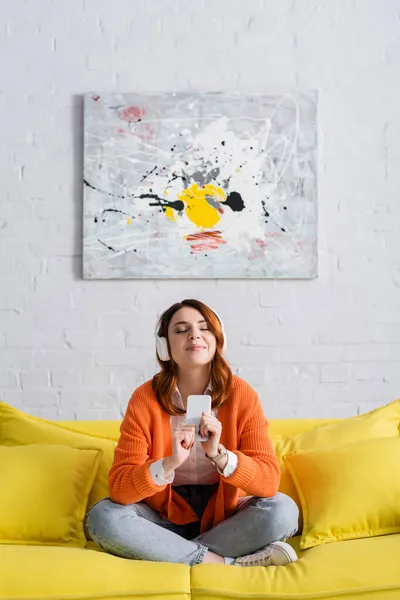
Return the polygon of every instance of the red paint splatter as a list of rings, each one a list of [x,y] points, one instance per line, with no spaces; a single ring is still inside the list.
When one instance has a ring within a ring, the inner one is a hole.
[[[263,250],[266,248],[267,244],[268,243],[264,241],[266,240],[259,239],[255,239],[255,243]]]
[[[145,126],[146,131],[150,134],[153,135],[154,133],[154,131],[150,124],[146,123]]]
[[[100,96],[92,96],[92,99],[97,102],[100,98]]]
[[[191,252],[194,254],[216,249],[221,245],[226,244],[226,241],[222,239],[221,233],[219,230],[214,232],[204,232],[186,236],[185,239],[190,242],[196,241],[200,243],[195,244],[191,244]]]
[[[130,106],[122,110],[120,114],[120,118],[129,122],[137,120],[143,118],[143,117],[145,113],[145,109],[141,107],[134,106]]]

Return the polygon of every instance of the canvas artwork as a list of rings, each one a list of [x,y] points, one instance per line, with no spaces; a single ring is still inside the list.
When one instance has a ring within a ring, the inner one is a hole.
[[[208,93],[86,94],[84,106],[84,239],[83,272],[85,278],[313,278],[317,272],[317,91],[262,94]]]

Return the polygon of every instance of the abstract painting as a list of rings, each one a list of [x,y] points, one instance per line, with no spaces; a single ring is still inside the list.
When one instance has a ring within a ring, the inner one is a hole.
[[[84,241],[83,272],[84,278],[311,278],[317,276],[317,103],[318,95],[316,91],[264,94],[216,93],[86,94],[84,100]]]

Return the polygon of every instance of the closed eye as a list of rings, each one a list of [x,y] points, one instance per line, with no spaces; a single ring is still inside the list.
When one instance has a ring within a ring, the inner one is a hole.
[[[190,328],[186,328],[184,329],[176,330],[176,333],[180,334],[181,333],[187,332],[189,329]],[[204,327],[200,328],[200,331],[207,331],[210,329],[207,327]]]

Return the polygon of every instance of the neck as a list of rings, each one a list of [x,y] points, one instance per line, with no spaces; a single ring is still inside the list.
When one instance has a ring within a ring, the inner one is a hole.
[[[186,371],[181,369],[178,370],[178,378],[177,385],[181,395],[185,408],[188,395],[202,395],[205,391],[211,375],[211,365],[205,365],[195,369],[191,369]]]

